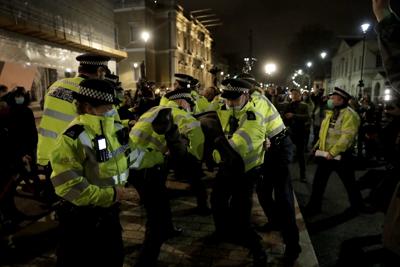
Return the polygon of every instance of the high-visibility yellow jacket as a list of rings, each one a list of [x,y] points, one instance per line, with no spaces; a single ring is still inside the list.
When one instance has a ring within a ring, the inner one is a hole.
[[[208,111],[216,111],[220,109],[221,109],[221,108],[224,104],[224,100],[220,95],[216,95],[218,96],[215,96],[213,100],[209,103]]]
[[[130,141],[127,131],[120,122],[115,122],[113,117],[105,117],[86,114],[78,116],[72,123],[70,127],[62,134],[58,138],[50,159],[53,171],[51,179],[57,195],[74,204],[80,206],[84,206],[91,205],[103,207],[108,207],[114,203],[114,186],[126,184],[129,173],[129,169],[139,165],[143,165],[143,161],[147,158],[154,159],[161,156],[153,153],[149,156],[149,152],[138,148]],[[96,156],[96,140],[93,140],[100,135],[104,135],[106,140],[108,159],[103,162],[99,162]],[[126,131],[126,138],[122,139],[122,131]]]
[[[193,101],[194,105],[192,108],[192,112],[191,113],[195,115],[198,114],[212,110],[214,110],[212,107],[212,106],[204,96],[200,95],[195,91],[191,91],[191,97]],[[162,97],[160,101],[160,105],[163,106],[168,105],[169,100],[165,97]]]
[[[192,113],[196,115],[210,110],[210,104],[207,99],[203,96],[197,93],[196,91],[192,90],[191,93],[192,98],[195,104]]]
[[[251,94],[251,98],[250,102],[254,105],[255,111],[254,111],[257,115],[261,117],[262,123],[266,129],[266,134],[268,138],[272,138],[286,128],[285,127],[284,123],[279,113],[275,107],[268,99],[268,98],[257,91],[256,91]]]
[[[324,119],[321,124],[319,135],[319,140],[316,146],[320,150],[328,152],[334,157],[350,149],[352,146],[357,135],[360,124],[360,119],[358,114],[354,110],[349,107],[341,109],[339,115],[335,121],[333,121],[333,111],[331,110],[326,111],[326,115]]]
[[[177,125],[179,133],[186,137],[189,141],[188,146],[188,151],[199,160],[201,160],[203,156],[204,144],[204,135],[201,128],[200,122],[195,119],[191,114],[179,108],[177,104],[173,101],[168,100],[161,106],[154,107],[142,115],[138,121],[131,130],[130,135],[131,139],[137,146],[153,150],[159,151],[164,154],[168,151],[168,150],[164,135],[160,135],[153,131],[152,124],[153,120],[157,117],[159,111],[166,108],[171,108],[172,112],[173,122]],[[160,164],[164,161],[162,160],[156,164]]]
[[[73,103],[73,92],[79,92],[79,83],[85,78],[77,76],[79,77],[67,78],[57,81],[50,86],[49,91],[45,97],[43,114],[38,131],[38,142],[37,157],[39,165],[47,165],[50,159],[50,155],[56,144],[57,137],[65,131],[73,119],[77,116],[76,109]]]
[[[265,151],[264,149],[264,145],[266,133],[266,129],[263,123],[263,118],[254,108],[254,103],[248,102],[240,111],[226,110],[222,109],[217,112],[220,120],[223,131],[229,140],[228,140],[233,149],[241,156],[245,165],[245,172],[263,164]],[[230,127],[229,120],[231,116],[235,117],[238,121],[238,127],[231,137],[228,135],[230,132]],[[219,154],[214,153],[214,158],[218,161]]]

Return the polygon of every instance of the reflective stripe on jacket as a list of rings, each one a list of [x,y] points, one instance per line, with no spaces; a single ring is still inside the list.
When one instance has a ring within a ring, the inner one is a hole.
[[[263,123],[263,118],[259,113],[255,111],[253,103],[249,102],[239,111],[227,110],[219,110],[218,114],[223,130],[226,135],[230,132],[229,117],[233,116],[238,119],[238,127],[231,137],[229,138],[229,142],[232,147],[242,158],[245,164],[245,171],[247,172],[253,168],[263,164],[265,151],[264,148],[264,144],[266,133],[266,129]],[[249,112],[255,115],[253,119],[249,119],[248,111]]]
[[[266,129],[266,134],[268,138],[271,138],[278,134],[285,129],[284,123],[279,113],[275,107],[268,99],[268,98],[257,91],[251,94],[251,103],[253,103],[256,114],[262,118],[262,123]]]
[[[347,107],[340,110],[340,113],[334,124],[330,126],[333,115],[333,111],[331,110],[326,111],[326,115],[324,119],[321,124],[321,128],[319,134],[319,139],[318,146],[320,150],[328,152],[334,157],[350,149],[352,146],[357,135],[360,124],[360,119],[358,114],[354,110],[349,107]]]
[[[73,119],[77,116],[75,107],[73,103],[73,93],[79,91],[78,85],[85,78],[79,77],[67,78],[57,81],[50,86],[49,91],[45,97],[43,114],[38,131],[38,146],[37,153],[38,163],[41,165],[47,165],[50,159],[50,155],[56,143],[57,137],[65,131]]]
[[[128,153],[130,150],[129,138],[127,144],[122,145],[118,139],[116,133],[119,129],[123,128],[122,125],[117,126],[114,121],[113,117],[103,117],[86,114],[78,116],[64,134],[60,135],[51,154],[51,163],[53,170],[51,177],[57,195],[79,206],[84,206],[91,205],[103,207],[108,207],[113,204],[114,193],[113,186],[125,184],[129,175],[128,160]],[[106,139],[108,157],[108,161],[98,163],[94,146],[94,137],[103,133]],[[68,133],[72,126],[83,125],[83,130],[72,137]],[[103,125],[101,130],[100,121]]]
[[[166,108],[171,108],[172,110],[173,121],[178,127],[179,132],[189,140],[188,147],[188,152],[200,160],[203,156],[204,142],[204,135],[201,128],[200,122],[195,119],[190,113],[180,109],[174,101],[165,101],[163,106],[154,107],[142,115],[138,121],[131,130],[130,135],[131,138],[134,143],[141,147],[149,148],[164,153],[168,150],[164,135],[160,135],[154,132],[151,124],[158,114],[159,111]]]

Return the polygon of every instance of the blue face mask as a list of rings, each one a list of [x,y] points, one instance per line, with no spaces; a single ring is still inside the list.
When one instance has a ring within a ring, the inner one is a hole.
[[[114,109],[112,109],[104,113],[103,114],[104,117],[112,117],[116,114],[116,110]]]
[[[330,99],[327,101],[327,105],[328,109],[332,109],[331,110],[335,108],[333,107],[335,107],[332,99]]]
[[[21,105],[19,104],[23,104],[25,99],[24,97],[15,97],[15,103]]]

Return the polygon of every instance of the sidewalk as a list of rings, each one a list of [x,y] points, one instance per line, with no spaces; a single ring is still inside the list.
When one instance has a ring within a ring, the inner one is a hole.
[[[215,245],[206,244],[203,240],[214,231],[212,215],[203,217],[191,214],[191,210],[195,205],[195,198],[191,196],[188,190],[188,184],[175,181],[169,180],[167,185],[172,191],[173,196],[171,200],[174,221],[177,226],[183,227],[184,231],[182,235],[167,242],[163,245],[159,260],[159,267],[220,267],[224,266],[229,267],[237,267],[252,266],[252,259],[247,249],[228,243],[222,243]],[[126,254],[124,267],[130,267],[134,264],[135,260],[138,255],[144,235],[145,226],[145,213],[143,207],[127,202],[122,207],[121,220],[124,230],[123,235],[125,243],[125,250]],[[318,263],[307,231],[301,213],[297,206],[297,221],[300,231],[300,236],[302,252],[295,267],[317,267]],[[268,233],[260,233],[263,239],[263,245],[267,248],[269,267],[283,266],[281,264],[284,248],[279,232]],[[35,258],[22,263],[6,266],[31,267],[42,267],[53,266],[55,261],[54,249],[53,247]],[[255,195],[254,194],[253,223],[261,223],[265,222],[265,217]],[[205,182],[211,181],[212,177],[209,173],[209,175]]]

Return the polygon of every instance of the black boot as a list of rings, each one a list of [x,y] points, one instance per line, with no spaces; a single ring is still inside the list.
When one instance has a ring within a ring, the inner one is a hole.
[[[300,245],[296,244],[297,245],[286,245],[285,251],[283,259],[283,263],[284,267],[293,267],[294,265],[294,264],[299,256],[300,252],[301,254],[301,249]]]
[[[253,257],[253,267],[267,267],[267,255],[264,249],[257,249],[252,251]]]

